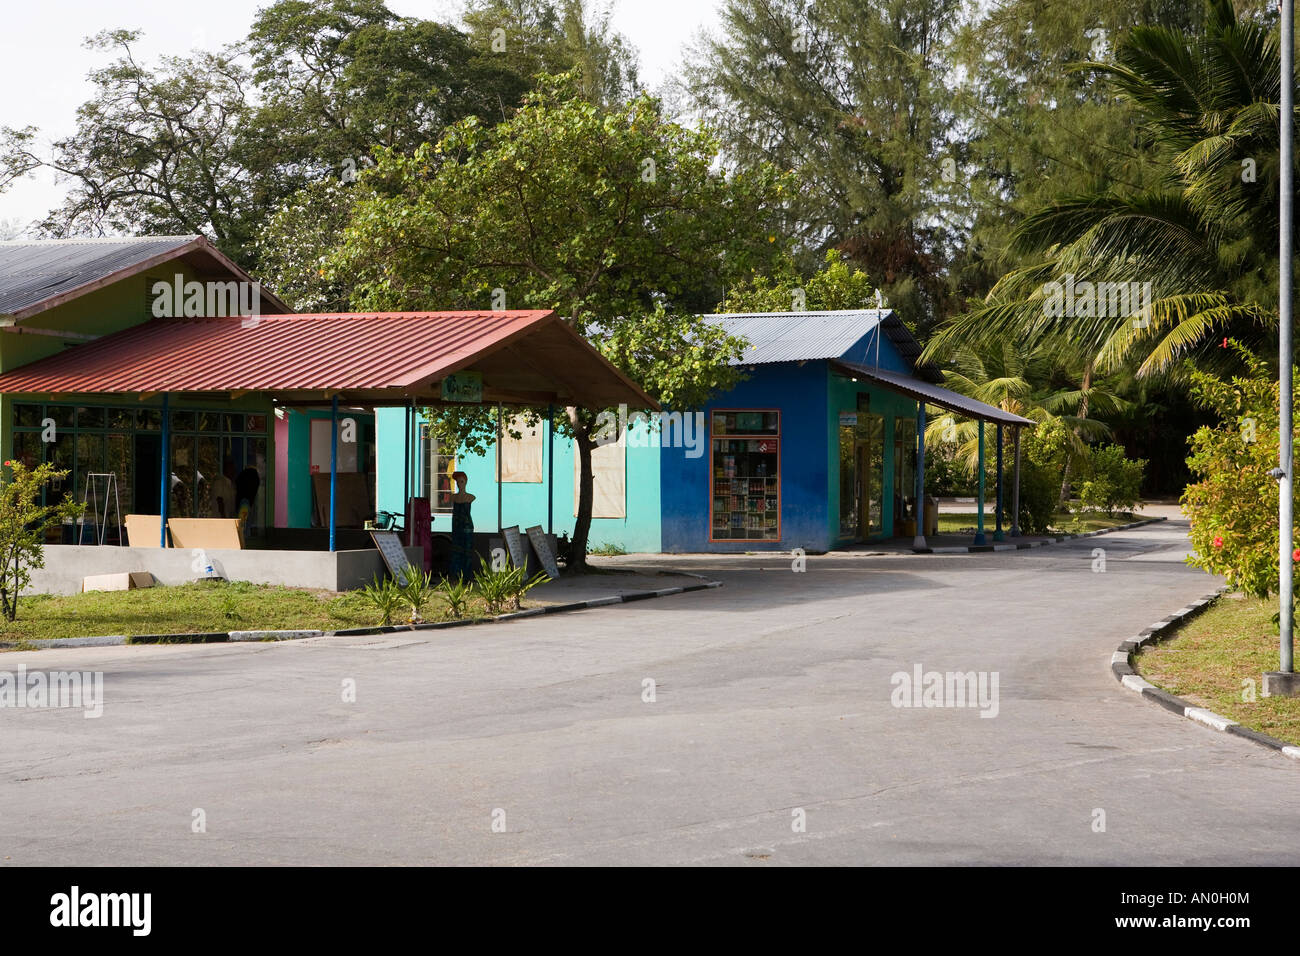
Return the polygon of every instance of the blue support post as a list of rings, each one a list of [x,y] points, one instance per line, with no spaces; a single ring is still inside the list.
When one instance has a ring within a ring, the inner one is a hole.
[[[170,456],[169,452],[170,436],[169,394],[163,393],[162,400],[161,450],[160,507],[160,548],[167,548],[167,529],[168,508],[170,492]]]
[[[985,480],[985,463],[984,420],[979,418],[978,423],[978,481],[977,504],[977,529],[973,545],[982,546],[987,543],[984,528]]]
[[[999,422],[996,427],[997,446],[996,453],[996,506],[994,542],[1003,542],[1005,538],[1003,530],[1003,511],[1004,507],[1003,494],[1003,425]]]
[[[336,506],[337,474],[338,412],[338,398],[336,394],[332,399],[331,414],[331,443],[329,529],[329,552],[336,552]]]
[[[917,454],[916,477],[916,531],[913,544],[913,549],[923,549],[927,547],[924,533],[925,523],[925,496],[924,492],[925,446],[924,434],[926,424],[925,401],[919,401],[917,415]]]

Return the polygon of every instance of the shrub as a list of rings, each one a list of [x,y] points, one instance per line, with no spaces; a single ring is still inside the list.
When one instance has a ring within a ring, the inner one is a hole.
[[[1277,592],[1279,533],[1277,507],[1278,485],[1270,473],[1278,464],[1279,438],[1279,388],[1267,365],[1236,343],[1232,343],[1247,365],[1248,374],[1226,379],[1204,372],[1192,372],[1192,397],[1197,403],[1217,413],[1219,424],[1201,427],[1190,439],[1189,469],[1201,479],[1187,487],[1182,498],[1183,512],[1189,517],[1194,551],[1187,561],[1211,573],[1223,575],[1234,588],[1262,597]]]
[[[58,470],[52,463],[44,463],[30,471],[21,461],[4,462],[10,470],[8,481],[0,481],[0,608],[8,622],[16,619],[20,593],[30,583],[30,569],[44,567],[44,541],[46,528],[67,518],[75,519],[84,512],[83,506],[74,502],[69,494],[53,505],[41,505],[37,503],[43,489],[50,481],[67,477],[68,470]]]
[[[480,569],[475,576],[475,586],[489,614],[495,615],[520,608],[522,596],[530,590],[548,579],[544,572],[540,572],[531,579],[525,579],[525,568],[512,567],[494,570],[485,558],[480,556]]]
[[[1048,532],[1057,509],[1065,464],[1069,454],[1070,442],[1064,425],[1057,420],[1041,424],[1032,431],[1027,431],[1022,440],[1022,456],[1019,523],[1022,533],[1034,535]]]
[[[380,613],[382,625],[387,626],[392,624],[394,614],[400,609],[405,602],[405,597],[402,588],[393,578],[385,578],[381,581],[377,576],[373,583],[361,589],[361,594],[366,601]]]
[[[1137,503],[1146,463],[1145,459],[1129,460],[1122,445],[1090,446],[1085,465],[1085,477],[1080,490],[1080,502],[1083,508],[1089,510],[1102,510],[1111,515],[1120,510],[1131,510]]]
[[[444,578],[438,586],[447,606],[447,615],[449,619],[460,619],[466,617],[473,590],[473,586],[469,581]]]
[[[412,622],[416,623],[424,621],[424,611],[433,597],[432,574],[408,563],[404,572],[407,582],[405,586],[398,585],[403,600],[410,609]]]

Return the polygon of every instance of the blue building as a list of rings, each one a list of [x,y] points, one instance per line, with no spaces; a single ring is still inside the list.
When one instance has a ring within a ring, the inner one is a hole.
[[[920,539],[916,520],[917,466],[923,459],[924,403],[1017,431],[1032,422],[942,388],[938,369],[918,364],[920,346],[892,310],[854,311],[715,315],[705,319],[750,343],[740,361],[742,381],[698,410],[666,411],[653,417],[624,409],[606,413],[611,425],[593,456],[595,495],[590,544],[637,552],[823,551],[898,536]],[[538,525],[558,533],[572,533],[576,512],[575,446],[542,422],[532,429],[521,419],[485,455],[468,455],[464,449],[440,449],[430,440],[424,422],[404,409],[376,410],[378,508],[401,513],[404,493],[429,497],[436,533],[450,531],[450,472],[467,472],[478,531]],[[408,460],[413,473],[403,474],[404,448],[419,448]]]

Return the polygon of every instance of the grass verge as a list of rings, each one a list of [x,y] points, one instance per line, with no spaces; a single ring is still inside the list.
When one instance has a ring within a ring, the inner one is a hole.
[[[93,592],[65,596],[37,595],[20,600],[17,620],[0,626],[0,641],[35,642],[56,638],[109,635],[139,635],[247,630],[313,629],[326,630],[379,625],[381,615],[355,591],[346,594],[235,582],[216,582],[154,587],[127,591]],[[437,620],[446,606],[436,593],[424,615],[428,620]]]
[[[1205,707],[1246,727],[1295,745],[1300,745],[1300,698],[1262,697],[1260,691],[1263,672],[1278,668],[1278,637],[1271,620],[1277,602],[1228,593],[1213,606],[1184,625],[1174,636],[1145,649],[1134,658],[1134,666],[1144,679],[1195,705]]]
[[[1110,528],[1140,520],[1139,516],[1128,513],[1118,513],[1112,516],[1101,513],[1089,513],[1080,515],[1069,512],[1059,512],[1053,517],[1051,525],[1055,533],[1076,533]],[[942,534],[963,533],[975,534],[976,518],[975,513],[963,514],[941,514],[938,518],[938,532]],[[995,527],[993,513],[985,514],[985,532],[990,535]],[[1004,530],[1010,530],[1009,517],[1004,514]]]

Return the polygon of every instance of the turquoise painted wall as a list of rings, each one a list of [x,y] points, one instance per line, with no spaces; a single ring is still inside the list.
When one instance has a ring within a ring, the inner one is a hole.
[[[476,496],[472,511],[477,532],[494,532],[501,526],[548,526],[548,474],[553,475],[553,530],[556,535],[574,532],[574,443],[557,434],[554,441],[554,468],[551,472],[549,435],[543,433],[543,482],[504,482],[501,487],[501,512],[498,518],[495,446],[489,446],[483,455],[471,455],[462,450],[457,456],[457,468],[468,475],[467,490]],[[644,422],[629,428],[626,451],[626,518],[594,518],[591,525],[590,546],[615,545],[629,552],[658,552],[660,548],[660,494],[659,453]],[[376,408],[377,477],[376,481],[378,509],[403,513],[403,436],[404,410],[400,408]],[[412,429],[410,486],[414,495],[418,489],[418,434],[423,418],[417,415]],[[433,516],[434,532],[450,533],[452,519],[446,514]]]

